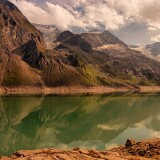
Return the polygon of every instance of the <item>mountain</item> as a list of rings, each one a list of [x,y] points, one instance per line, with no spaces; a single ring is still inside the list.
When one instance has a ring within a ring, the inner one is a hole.
[[[160,61],[160,42],[155,42],[157,43],[147,45],[145,46],[134,46],[136,47],[130,46],[130,47],[141,52],[145,55],[149,57],[158,61]]]
[[[62,42],[71,37],[74,35],[72,32],[68,31],[65,31],[60,34],[59,35],[58,37],[57,35],[56,41],[58,42]]]
[[[96,48],[104,46],[105,48],[105,45],[115,45],[117,44],[127,46],[127,45],[112,34],[108,31],[103,31],[105,32],[98,32],[82,33],[81,36],[82,38],[89,43],[92,47],[92,48]]]
[[[0,38],[1,36],[0,43],[0,59],[1,63],[0,64],[0,84],[3,85],[14,85],[38,85],[38,86],[42,84],[40,75],[39,75],[38,71],[30,67],[28,64],[21,60],[20,56],[14,54],[14,51],[24,45],[25,45],[31,41],[34,41],[35,48],[37,48],[37,52],[39,52],[41,48],[44,48],[41,46],[45,46],[41,33],[34,27],[30,23],[22,14],[16,6],[15,6],[10,2],[6,0],[1,0],[0,3]]]
[[[150,51],[153,56],[159,56],[160,54],[160,42],[156,42],[156,43],[149,45],[148,44],[145,48]]]
[[[56,39],[57,37],[61,32],[59,29],[52,25],[47,25],[37,24],[33,24],[38,30],[42,32],[42,35],[45,41],[48,48],[51,48],[53,43]]]
[[[110,86],[124,86],[147,85],[160,85],[160,63],[143,55],[139,52],[131,49],[123,42],[108,31],[102,32],[92,32],[80,34],[74,34],[68,30],[61,33],[52,26],[31,24],[22,14],[17,7],[7,0],[0,0],[0,58],[0,84],[4,86],[20,86],[24,85],[35,86]],[[48,49],[46,44],[49,35],[51,36],[49,39],[51,43],[50,47]],[[39,32],[38,27],[43,33]]]
[[[81,52],[85,50],[82,50],[82,46],[72,45],[71,46],[70,42],[73,38],[73,36],[66,37],[62,43],[59,47],[64,49],[62,50],[68,50],[73,53],[76,54],[78,53],[77,57],[78,57],[82,58],[80,62],[85,66],[82,70],[84,71],[88,67],[96,70],[90,72],[92,76],[93,76],[95,81],[100,84],[106,85],[139,84],[152,85],[150,84],[160,83],[157,81],[160,77],[159,70],[160,65],[159,62],[157,62],[145,56],[139,52],[135,51],[131,49],[117,38],[110,33],[108,34],[108,30],[107,32],[101,33],[85,33],[80,35],[86,45],[87,44],[92,47],[86,52],[88,53],[83,53]],[[111,35],[106,41],[100,39],[104,33],[107,33],[107,35]],[[74,35],[74,43],[75,41],[75,37],[79,37],[79,35]],[[98,44],[97,47],[93,44]],[[87,39],[89,38],[87,37],[93,37],[91,38]],[[81,51],[80,55],[80,52],[77,51]]]
[[[91,51],[92,48],[90,44],[83,39],[80,35],[74,35],[72,32],[68,31],[64,31],[64,32],[60,34],[57,38],[57,42],[61,42],[62,45],[59,46],[65,45],[79,48],[80,49],[85,52],[87,52]]]

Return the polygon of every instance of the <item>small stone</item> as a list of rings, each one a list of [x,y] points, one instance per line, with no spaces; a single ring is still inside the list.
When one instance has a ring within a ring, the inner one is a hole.
[[[152,144],[150,144],[148,145],[149,149],[154,148],[154,145]]]
[[[81,148],[77,147],[72,150],[76,151],[79,151],[80,149]]]
[[[138,154],[140,155],[138,156],[144,156],[146,152],[145,150],[140,150]]]
[[[88,155],[96,158],[100,158],[101,157],[98,152],[97,152],[93,150],[89,150],[89,154]]]
[[[127,147],[133,146],[136,142],[133,140],[127,139],[126,143],[125,144],[126,148]]]
[[[23,157],[21,156],[23,155],[18,152],[14,153],[14,156],[17,157]]]

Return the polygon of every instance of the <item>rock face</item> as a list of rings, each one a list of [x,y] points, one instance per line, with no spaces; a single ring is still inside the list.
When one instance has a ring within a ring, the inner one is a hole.
[[[152,140],[148,140],[140,142],[135,143],[135,145],[134,146],[126,147],[122,146],[118,148],[115,148],[111,150],[107,151],[102,151],[86,150],[82,150],[78,148],[73,149],[72,151],[68,151],[52,149],[45,149],[33,151],[20,151],[16,152],[13,156],[9,157],[1,157],[0,160],[9,160],[16,159],[14,160],[26,159],[35,160],[33,159],[39,160],[46,159],[53,160],[57,159],[70,160],[75,160],[79,159],[84,160],[103,160],[101,159],[108,160],[122,160],[126,159],[139,160],[145,160],[160,159],[160,139],[154,139]]]
[[[81,37],[86,41],[93,47],[91,48],[95,48],[106,45],[117,44],[127,46],[127,45],[112,34],[108,31],[103,31],[105,32],[97,32],[85,33],[81,34]]]
[[[60,42],[62,42],[68,39],[74,35],[72,32],[68,31],[66,31],[62,32],[57,38],[57,41]]]
[[[68,45],[66,46],[76,47],[80,49],[85,52],[90,52],[92,50],[91,45],[87,42],[79,35],[75,35],[72,33],[71,35],[71,32],[63,32],[62,35],[61,33],[57,39],[57,41],[61,41],[62,43],[62,45]]]
[[[43,39],[40,32],[34,27],[29,22],[22,14],[13,4],[6,0],[1,0],[0,3],[0,23],[1,21],[0,30],[1,41],[0,44],[0,50],[6,53],[7,52],[11,52],[17,48],[25,44],[30,40],[33,39],[36,41],[37,45],[42,45],[44,44]]]
[[[148,44],[145,48],[150,51],[153,56],[157,56],[160,55],[160,42],[156,42],[156,43],[149,45]]]
[[[128,147],[133,146],[135,143],[135,141],[133,140],[127,139],[125,146]]]
[[[22,86],[20,85],[43,86],[45,85],[50,86],[109,86],[120,87],[118,86],[136,87],[136,85],[160,85],[160,63],[149,58],[136,51],[132,50],[124,43],[108,31],[101,33],[86,33],[78,35],[75,35],[69,31],[66,31],[58,35],[56,41],[51,45],[49,49],[46,49],[46,45],[44,42],[44,38],[41,33],[32,25],[12,3],[6,0],[1,0],[0,3],[0,84],[4,86]],[[42,27],[38,26],[41,30],[46,31],[45,28],[49,30],[53,30],[53,28],[48,29],[47,25]]]
[[[0,73],[1,85],[8,85],[12,86],[23,85],[41,85],[42,81],[40,76],[37,71],[30,67],[28,64],[21,60],[21,59],[17,54],[17,53],[14,54],[15,50],[20,47],[27,44],[32,39],[35,43],[35,48],[39,48],[44,45],[43,39],[40,32],[29,23],[28,21],[22,14],[13,4],[6,0],[1,0],[0,3],[0,56],[0,61],[1,59],[0,68]],[[19,51],[19,54],[22,54],[23,51]]]
[[[61,43],[56,49],[62,52],[70,52],[72,56],[76,56],[76,61],[84,65],[79,65],[82,70],[86,73],[87,67],[89,67],[93,70],[89,72],[94,76],[88,81],[93,82],[97,84],[108,85],[114,85],[116,86],[124,84],[137,85],[151,85],[158,82],[160,75],[159,63],[145,56],[139,52],[131,49],[117,38],[116,38],[110,33],[106,32],[103,33],[85,33],[80,35],[82,39],[80,39],[78,35],[72,35],[71,33],[64,37],[60,35],[64,39]],[[112,35],[107,39],[101,38],[107,33],[107,36]],[[67,35],[66,32],[61,35]],[[104,76],[97,76],[102,75]],[[96,45],[93,44],[98,44]]]

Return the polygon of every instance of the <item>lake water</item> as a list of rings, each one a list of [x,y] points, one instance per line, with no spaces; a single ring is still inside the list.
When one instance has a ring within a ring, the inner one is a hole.
[[[50,147],[65,149],[70,149],[79,146],[80,148],[95,149],[102,150],[114,147],[121,144],[124,144],[127,138],[132,138],[136,140],[139,140],[151,138],[160,138],[160,95],[111,95],[109,96],[50,96],[45,97],[37,96],[28,97],[22,96],[12,96],[0,97],[0,155],[10,155],[18,150],[35,149]]]

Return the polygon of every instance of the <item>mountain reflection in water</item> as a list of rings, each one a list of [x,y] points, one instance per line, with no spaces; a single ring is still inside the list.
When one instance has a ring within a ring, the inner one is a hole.
[[[9,155],[18,150],[34,149],[50,147],[68,149],[78,146],[82,148],[95,149],[101,150],[114,147],[115,146],[124,143],[127,138],[133,138],[137,140],[160,137],[160,95],[128,95],[124,96],[74,96],[73,97],[67,96],[51,96],[43,97],[35,96],[31,97],[13,96],[0,97],[0,155]]]

